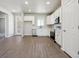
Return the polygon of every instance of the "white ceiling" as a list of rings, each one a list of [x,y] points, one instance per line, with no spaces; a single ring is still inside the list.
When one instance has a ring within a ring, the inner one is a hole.
[[[49,13],[55,11],[61,4],[61,0],[4,0],[0,0],[0,6],[7,9],[11,11],[18,12],[22,10],[23,10],[24,13]],[[46,2],[49,1],[51,3],[48,5],[46,5]],[[28,5],[25,5],[25,1],[28,1]],[[31,9],[31,12],[30,12],[27,10]]]

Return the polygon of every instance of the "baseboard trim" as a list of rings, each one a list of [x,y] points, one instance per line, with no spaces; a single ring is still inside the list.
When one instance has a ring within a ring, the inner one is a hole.
[[[68,53],[64,51],[65,54],[70,58],[72,58]]]
[[[24,37],[32,37],[32,35],[24,35]]]
[[[62,48],[61,46],[61,50],[64,51],[66,51]]]
[[[59,47],[60,48],[61,48],[61,44],[60,46],[56,41],[54,41]]]
[[[38,35],[32,35],[32,37],[38,37]]]
[[[19,34],[15,34],[17,35],[13,35],[16,36],[23,36]]]
[[[49,36],[37,36],[40,37],[48,37],[51,38]]]
[[[73,58],[66,52],[65,51],[62,47],[61,49],[61,47],[56,41],[55,42],[64,53],[70,58]]]
[[[7,36],[4,38],[9,38],[14,36],[16,35],[10,35],[12,36]]]
[[[66,52],[64,52],[66,51],[62,48],[61,49],[69,58],[73,58]]]

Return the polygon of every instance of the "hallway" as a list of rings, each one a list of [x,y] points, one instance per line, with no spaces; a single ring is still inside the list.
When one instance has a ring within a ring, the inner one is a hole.
[[[26,37],[22,38],[21,36],[13,36],[15,37],[11,37],[7,39],[1,40],[0,41],[0,57],[3,58],[1,57],[6,58],[10,58],[8,57],[15,58],[21,58],[25,57],[28,58],[26,57],[34,58],[38,58],[36,57],[43,58],[52,58],[50,57],[57,58],[68,58],[68,56],[60,49],[59,48],[53,41],[52,39],[51,41],[49,37]]]

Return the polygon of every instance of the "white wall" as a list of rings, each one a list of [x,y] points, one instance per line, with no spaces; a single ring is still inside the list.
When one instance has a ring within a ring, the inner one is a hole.
[[[4,19],[0,19],[0,34],[5,35],[5,19],[3,18]]]
[[[24,22],[23,14],[21,13],[14,13],[14,26],[15,26],[14,30],[14,34],[17,35],[22,35],[23,37],[23,20]]]
[[[63,36],[62,37],[63,41],[62,39],[63,46],[62,47],[66,53],[67,52],[71,57],[78,57],[79,58],[78,52],[79,50],[79,27],[78,29],[79,25],[79,7],[78,0],[66,0],[68,1],[63,0],[62,3],[62,32]]]
[[[8,24],[9,22],[8,26],[9,24],[9,30],[8,28],[9,32],[9,34],[8,32],[9,37],[14,35],[14,18],[13,14],[9,14],[8,16],[9,16]]]
[[[14,32],[14,23],[13,14],[8,10],[0,6],[0,11],[1,11],[7,14],[8,16],[7,15],[8,19],[7,17],[8,21],[8,27],[6,28],[8,28],[7,32],[7,34],[8,32],[7,37],[13,36]]]

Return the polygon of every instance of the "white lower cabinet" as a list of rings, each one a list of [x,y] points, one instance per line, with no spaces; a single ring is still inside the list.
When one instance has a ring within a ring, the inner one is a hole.
[[[62,44],[62,40],[61,35],[62,37],[61,33],[62,35],[61,28],[61,24],[56,24],[55,26],[54,24],[55,34],[55,41],[61,46]]]

